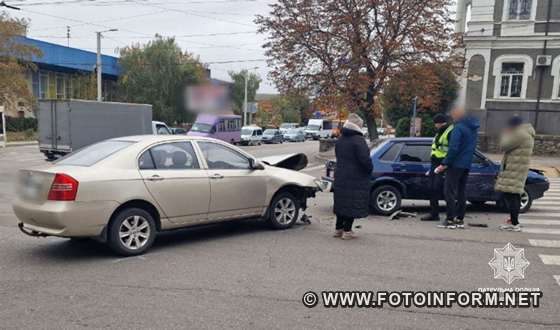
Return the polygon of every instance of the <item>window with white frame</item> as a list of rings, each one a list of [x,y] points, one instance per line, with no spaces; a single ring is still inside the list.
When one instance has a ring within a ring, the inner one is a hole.
[[[500,97],[521,97],[522,93],[523,86],[524,72],[524,63],[517,63],[507,62],[502,64],[500,79]]]
[[[537,0],[508,0],[508,19],[513,20],[527,20],[531,19],[531,13],[533,5],[533,1]]]
[[[57,74],[56,77],[56,98],[59,99],[64,99],[66,90],[65,87],[65,76],[62,74]]]
[[[40,81],[39,82],[39,97],[40,99],[44,99],[48,98],[49,94],[48,92],[49,88],[49,76],[47,72],[40,72],[39,77]]]
[[[556,100],[560,99],[560,55],[554,59],[554,60],[552,64],[551,71],[551,75],[554,79],[553,82],[552,99]]]

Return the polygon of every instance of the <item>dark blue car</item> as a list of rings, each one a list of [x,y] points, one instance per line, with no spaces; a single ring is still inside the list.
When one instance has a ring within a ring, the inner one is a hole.
[[[371,205],[372,211],[384,215],[388,215],[400,209],[402,199],[419,200],[429,200],[429,178],[426,174],[430,170],[431,138],[393,138],[384,141],[373,149],[370,154],[374,167],[372,174]],[[501,206],[502,198],[500,193],[494,190],[495,181],[501,166],[488,158],[480,152],[476,151],[467,183],[467,199],[472,204],[482,204],[492,200]],[[525,212],[530,209],[533,200],[540,198],[549,188],[549,182],[542,172],[537,170],[530,170],[522,199],[521,211]],[[322,179],[329,184],[333,183],[335,162],[327,162],[327,175]],[[444,199],[442,194],[439,199]]]

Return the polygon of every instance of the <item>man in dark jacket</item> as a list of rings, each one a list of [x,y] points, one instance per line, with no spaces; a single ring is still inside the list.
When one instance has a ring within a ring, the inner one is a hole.
[[[466,208],[466,184],[477,143],[477,136],[480,125],[478,119],[468,115],[463,107],[455,106],[450,113],[454,123],[454,128],[451,134],[448,151],[447,155],[440,166],[436,169],[436,173],[440,173],[446,170],[446,176],[444,186],[444,192],[446,201],[447,215],[445,220],[438,227],[454,229],[455,228],[464,228],[464,220]]]
[[[363,121],[357,114],[350,114],[342,129],[341,136],[336,143],[335,147],[336,161],[335,178],[333,187],[334,195],[334,212],[337,218],[336,223],[336,229],[334,237],[340,237],[344,239],[350,239],[354,237],[352,230],[352,226],[355,218],[363,218],[369,215],[370,182],[373,165],[369,155],[369,149],[362,133]]]
[[[431,166],[429,174],[430,182],[430,214],[427,215],[421,218],[422,221],[439,221],[439,200],[442,194],[444,179],[443,173],[435,173],[435,169],[442,164],[443,159],[446,157],[449,147],[449,138],[453,128],[453,125],[448,123],[448,117],[442,114],[436,114],[433,119],[433,121],[437,131],[432,144],[431,159]]]

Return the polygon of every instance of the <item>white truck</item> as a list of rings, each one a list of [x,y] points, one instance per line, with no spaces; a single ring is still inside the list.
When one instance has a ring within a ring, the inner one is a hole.
[[[332,121],[324,119],[309,119],[308,124],[304,130],[306,138],[308,139],[310,138],[314,140],[324,139],[331,138],[333,134],[332,129],[333,129],[332,125]]]
[[[85,100],[40,100],[39,104],[38,119],[39,141],[39,149],[50,161],[81,148],[106,139],[131,135],[162,134],[172,134],[165,123],[152,121],[152,105],[108,102],[101,102]]]

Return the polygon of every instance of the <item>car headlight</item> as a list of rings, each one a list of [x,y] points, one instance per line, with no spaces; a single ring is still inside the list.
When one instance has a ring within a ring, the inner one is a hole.
[[[314,182],[316,186],[317,186],[320,191],[325,191],[328,187],[327,188],[328,183],[322,180],[318,179],[314,179]]]

